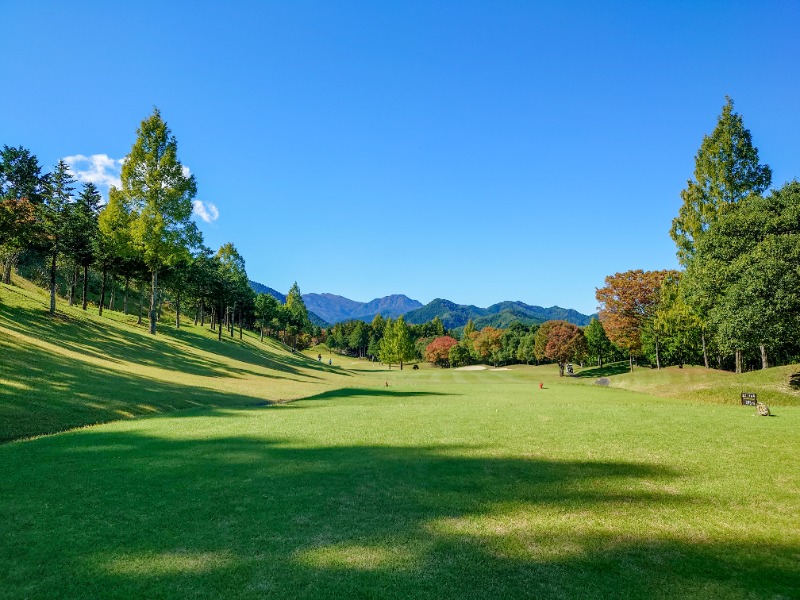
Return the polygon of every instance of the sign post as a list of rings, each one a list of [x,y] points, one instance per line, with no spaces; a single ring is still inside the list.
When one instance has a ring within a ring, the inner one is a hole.
[[[741,392],[741,404],[749,406],[757,406],[757,397],[756,393],[747,393]]]

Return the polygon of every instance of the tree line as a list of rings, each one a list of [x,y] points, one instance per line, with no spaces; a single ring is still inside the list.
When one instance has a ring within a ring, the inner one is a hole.
[[[146,307],[149,331],[155,335],[165,299],[174,313],[176,327],[180,327],[182,313],[191,309],[196,324],[209,324],[221,340],[224,329],[231,338],[236,327],[258,328],[295,345],[310,343],[312,334],[319,334],[311,324],[299,288],[295,282],[282,305],[269,294],[255,294],[249,284],[244,259],[231,242],[223,245],[216,253],[204,245],[202,236],[191,218],[197,189],[195,177],[184,168],[178,157],[176,140],[157,108],[140,124],[135,141],[121,168],[120,187],[111,186],[106,204],[95,184],[88,182],[76,191],[76,181],[65,161],[59,160],[50,173],[44,173],[35,155],[25,148],[4,146],[0,152],[0,259],[3,283],[10,284],[13,269],[23,268],[50,289],[49,313],[55,314],[59,280],[64,284],[66,299],[70,306],[79,303],[85,311],[93,295],[101,316],[104,309],[114,309],[115,294],[122,294],[122,312],[130,314],[132,295],[138,296],[138,324],[142,324]]]
[[[557,363],[562,377],[567,363],[591,360],[602,367],[603,361],[618,360],[624,352],[609,340],[601,323],[595,318],[584,329],[565,321],[556,320],[528,326],[518,321],[504,329],[487,326],[478,330],[471,319],[460,334],[445,329],[439,316],[424,324],[407,324],[401,316],[394,320],[377,314],[370,323],[357,320],[338,323],[325,332],[324,341],[331,350],[357,357],[380,361],[389,365],[423,360],[444,368],[465,366],[484,362],[493,365]]]
[[[744,127],[742,116],[733,111],[733,101],[728,98],[712,134],[705,136],[695,158],[694,176],[681,193],[682,204],[670,230],[682,270],[647,271],[633,270],[608,276],[603,287],[596,290],[600,318],[611,342],[627,351],[632,365],[634,357],[643,357],[659,368],[665,365],[701,364],[741,372],[748,368],[800,362],[800,183],[794,180],[766,193],[773,181],[770,166],[761,164],[749,130]]]

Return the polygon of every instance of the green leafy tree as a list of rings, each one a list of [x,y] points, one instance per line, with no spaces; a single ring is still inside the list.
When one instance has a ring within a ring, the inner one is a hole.
[[[593,317],[584,332],[586,338],[588,351],[589,355],[595,357],[599,367],[603,367],[603,358],[609,355],[612,351],[612,345],[606,334],[602,324],[598,319]]]
[[[468,365],[471,363],[471,354],[469,349],[461,342],[451,348],[448,356],[450,365],[455,368]]]
[[[311,323],[308,315],[308,311],[303,300],[298,284],[295,281],[287,294],[285,304],[288,314],[288,320],[287,324],[290,333],[293,337],[293,347],[296,348],[297,335],[302,332],[306,332],[310,330]]]
[[[82,269],[82,305],[84,311],[87,307],[88,277],[88,270],[93,261],[98,238],[98,215],[102,201],[102,197],[94,183],[86,182],[68,213],[67,220],[65,243],[65,251],[76,267]]]
[[[271,295],[265,293],[261,293],[256,296],[255,303],[255,322],[260,331],[260,340],[263,341],[264,330],[269,327],[276,316],[278,312],[279,306],[278,300]]]
[[[227,325],[230,337],[233,337],[235,311],[238,303],[243,301],[245,287],[249,288],[249,281],[246,271],[244,258],[240,254],[232,243],[227,243],[220,247],[215,257],[218,267],[218,280],[216,299],[217,309],[218,339],[222,339],[222,325]]]
[[[390,317],[385,320],[383,332],[379,346],[379,353],[378,355],[381,362],[388,365],[390,369],[393,363],[398,362],[396,344],[394,322]]]
[[[98,216],[98,234],[96,240],[96,246],[93,253],[97,263],[101,270],[101,291],[99,305],[99,314],[102,315],[105,302],[106,290],[108,273],[116,271],[123,261],[133,256],[134,250],[131,238],[131,215],[123,194],[112,188],[109,195],[109,201],[101,210]]]
[[[195,176],[187,174],[177,155],[177,142],[156,108],[151,116],[143,120],[137,132],[137,139],[123,165],[121,174],[122,192],[131,207],[133,217],[131,227],[133,242],[141,253],[151,275],[150,334],[156,334],[158,295],[158,278],[160,270],[169,265],[174,265],[189,258],[189,248],[199,245],[200,237],[195,225],[191,220],[192,210],[192,201],[196,194]]]
[[[768,367],[767,352],[782,347],[786,342],[797,338],[800,308],[800,275],[797,266],[800,262],[800,183],[794,181],[771,193],[767,199],[754,195],[739,203],[733,210],[727,211],[699,242],[697,252],[682,281],[690,292],[690,298],[707,311],[710,326],[717,345],[722,352],[733,353],[736,372],[742,371],[742,352],[760,352],[762,368]]]
[[[50,263],[49,268],[50,314],[55,314],[56,304],[56,293],[57,261],[65,246],[65,239],[68,234],[69,221],[68,217],[75,181],[70,172],[68,166],[63,160],[59,160],[53,172],[48,178],[44,202],[42,206],[42,218],[48,256]]]
[[[410,334],[409,328],[401,314],[393,324],[393,333],[395,352],[395,357],[400,366],[402,371],[405,362],[413,360],[416,355],[416,350]]]
[[[359,359],[365,355],[369,342],[370,337],[369,327],[364,323],[360,321],[357,321],[348,338],[349,346],[355,350]]]
[[[742,117],[733,111],[733,102],[729,97],[710,137],[705,135],[695,159],[694,180],[687,181],[687,188],[681,192],[682,203],[678,215],[673,221],[670,233],[678,248],[678,258],[682,265],[686,266],[696,251],[696,243],[727,207],[740,201],[752,193],[760,194],[771,185],[772,172],[768,166],[759,164],[758,150],[752,143],[750,131],[744,127]]]

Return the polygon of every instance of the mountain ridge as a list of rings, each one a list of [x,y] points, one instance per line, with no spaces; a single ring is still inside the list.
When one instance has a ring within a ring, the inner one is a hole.
[[[313,322],[323,328],[342,321],[359,320],[369,322],[378,314],[384,317],[396,318],[402,315],[409,324],[419,324],[427,322],[438,316],[447,329],[462,328],[471,318],[478,329],[485,326],[506,327],[512,322],[520,321],[527,325],[553,320],[565,320],[579,326],[586,326],[594,315],[585,315],[575,310],[554,306],[548,308],[527,304],[521,301],[502,301],[485,308],[472,305],[462,305],[439,297],[425,305],[403,294],[394,294],[362,303],[333,293],[309,293],[301,295]],[[261,283],[250,281],[250,285],[257,292],[270,294],[284,304],[287,296]]]

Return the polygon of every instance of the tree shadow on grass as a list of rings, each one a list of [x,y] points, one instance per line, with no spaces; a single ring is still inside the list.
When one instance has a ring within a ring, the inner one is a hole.
[[[596,367],[584,369],[574,375],[576,378],[594,378],[607,377],[627,373],[630,371],[628,363],[622,362],[618,362],[605,365],[602,367]]]
[[[402,390],[389,387],[361,388],[349,387],[324,392],[302,399],[304,401],[327,400],[341,398],[366,397],[400,398],[421,397],[439,397],[457,395],[459,394],[436,391],[435,393],[428,391],[416,391]]]
[[[0,562],[10,596],[92,597],[361,598],[771,598],[799,590],[795,545],[759,541],[719,544],[700,536],[693,540],[669,539],[647,522],[618,529],[613,521],[634,510],[654,517],[701,500],[659,491],[679,474],[661,466],[633,462],[563,461],[479,456],[451,447],[315,446],[301,440],[230,437],[207,439],[169,439],[136,433],[93,430],[0,449],[0,509],[6,526],[0,531]]]
[[[789,386],[796,390],[800,390],[800,372],[792,374],[789,378]]]
[[[28,347],[14,341],[0,339],[0,412],[0,443],[16,439],[58,432],[78,427],[132,417],[173,411],[196,407],[236,407],[253,406],[255,402],[264,402],[263,398],[218,391],[212,389],[157,380],[73,359],[38,348]],[[272,377],[264,376],[264,382],[281,378],[276,375]]]
[[[239,341],[226,339],[221,342],[187,330],[166,330],[155,336],[124,324],[111,322],[107,325],[82,315],[77,317],[67,313],[57,313],[55,317],[40,309],[24,307],[11,307],[0,304],[0,325],[21,334],[39,339],[104,360],[156,367],[202,376],[229,376],[266,375],[262,369],[272,369],[307,379],[318,378],[312,373],[323,369],[299,357],[268,352]],[[258,370],[235,366],[219,358],[225,357],[243,364],[262,368]]]

